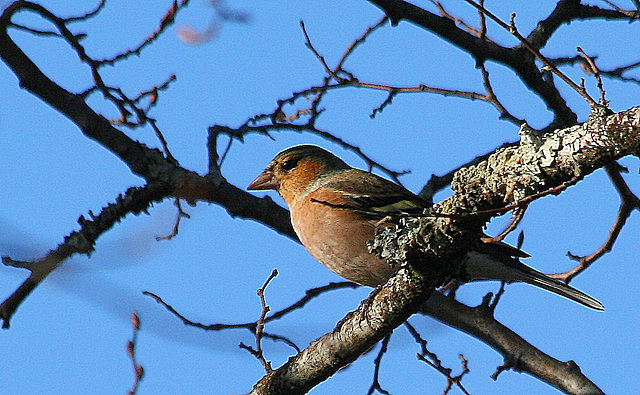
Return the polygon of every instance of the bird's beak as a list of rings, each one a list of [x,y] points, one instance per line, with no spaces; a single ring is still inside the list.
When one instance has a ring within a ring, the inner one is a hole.
[[[277,181],[271,171],[266,170],[258,176],[247,188],[247,190],[277,190],[279,186]]]

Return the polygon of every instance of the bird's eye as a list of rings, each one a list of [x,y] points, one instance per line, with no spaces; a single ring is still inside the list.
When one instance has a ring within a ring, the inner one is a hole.
[[[281,168],[284,171],[289,171],[293,169],[297,166],[298,162],[298,159],[290,159],[286,160],[282,163]]]

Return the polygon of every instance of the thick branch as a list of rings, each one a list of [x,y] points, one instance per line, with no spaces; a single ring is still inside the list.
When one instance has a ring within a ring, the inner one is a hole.
[[[140,189],[151,196],[147,199],[141,193],[127,193],[126,198],[115,205],[125,202],[127,208],[118,214],[116,221],[128,213],[145,208],[153,201],[158,201],[170,196],[186,199],[191,205],[200,200],[214,202],[224,206],[232,216],[255,219],[264,223],[272,223],[275,230],[295,238],[286,211],[271,209],[278,206],[269,199],[260,199],[230,184],[222,178],[204,177],[180,167],[173,158],[166,158],[160,150],[150,148],[132,139],[112,125],[85,102],[85,95],[71,93],[48,78],[15,43],[8,34],[12,16],[22,9],[31,10],[59,24],[65,23],[41,6],[27,1],[17,1],[6,8],[0,17],[0,57],[16,75],[21,86],[64,115],[77,125],[85,136],[97,142],[116,155],[136,174],[147,179],[147,186]],[[10,318],[18,306],[39,283],[66,259],[77,253],[90,253],[96,239],[114,223],[102,224],[97,227],[86,227],[103,218],[101,213],[98,217],[81,224],[81,231],[72,233],[65,241],[39,261],[23,265],[8,259],[4,261],[10,265],[27,267],[33,273],[0,307],[0,317],[8,328]]]
[[[541,98],[556,117],[554,124],[562,126],[574,125],[578,121],[576,116],[561,96],[551,80],[547,81],[536,65],[534,56],[525,49],[517,46],[512,48],[504,47],[469,33],[457,27],[453,21],[446,17],[437,15],[407,2],[398,0],[368,0],[382,9],[396,24],[403,19],[432,32],[470,54],[479,63],[485,60],[493,60],[514,70],[524,83]]]
[[[303,394],[341,369],[352,362],[401,324],[411,315],[417,311],[419,307],[441,281],[436,275],[430,279],[410,268],[402,270],[382,287],[374,290],[370,297],[361,303],[357,310],[348,314],[336,327],[333,331],[312,342],[307,348],[288,360],[284,365],[266,375],[255,385],[251,394]]]
[[[373,247],[383,256],[401,263],[409,263],[410,268],[402,271],[381,288],[377,289],[355,312],[351,313],[330,333],[315,341],[307,348],[258,382],[254,388],[253,394],[303,393],[351,362],[401,323],[431,291],[437,279],[442,279],[450,269],[451,259],[465,252],[481,233],[481,226],[491,215],[477,215],[471,223],[467,214],[481,209],[500,208],[527,196],[589,173],[615,159],[640,152],[640,107],[607,117],[595,117],[589,123],[554,132],[543,142],[523,132],[523,142],[517,147],[501,149],[478,165],[459,171],[453,183],[456,194],[435,206],[435,210],[460,214],[460,218],[405,219],[397,232],[379,232]],[[510,331],[491,319],[482,325],[473,321],[474,313],[467,311],[464,318],[468,318],[466,332],[482,334],[483,339],[503,353],[512,367],[525,371],[550,383],[573,393],[585,393],[573,387],[575,383],[582,383],[588,388],[597,388],[585,378],[573,364],[562,364],[545,355],[545,365],[532,367],[529,362],[516,365],[512,354],[522,346],[530,356],[539,355],[540,351],[511,336],[511,343],[503,341],[510,338]],[[418,267],[420,272],[434,275],[429,281],[411,268]],[[495,329],[495,333],[486,331],[485,324]],[[559,381],[559,376],[569,376]],[[444,261],[435,257],[447,257]],[[465,328],[462,322],[455,324]]]
[[[519,146],[499,149],[486,160],[476,165],[464,168],[457,172],[451,186],[456,193],[433,207],[432,213],[438,214],[431,218],[404,218],[396,231],[390,227],[380,229],[376,238],[373,249],[383,257],[401,265],[412,254],[428,254],[436,257],[453,256],[467,251],[482,235],[482,226],[492,217],[542,196],[550,191],[557,193],[599,168],[626,155],[637,155],[640,151],[640,106],[611,116],[593,115],[587,123],[550,133],[544,140],[524,126],[521,130],[521,142]],[[412,248],[406,248],[409,242]]]
[[[521,142],[520,146],[497,150],[486,162],[464,169],[457,173],[452,183],[452,188],[458,192],[452,196],[447,205],[450,209],[459,212],[466,212],[503,207],[514,204],[527,197],[584,177],[611,162],[628,155],[637,155],[640,151],[640,106],[612,115],[592,114],[588,122],[551,133],[542,140],[534,133],[525,128],[521,130]]]
[[[165,159],[160,151],[150,149],[144,145],[133,140],[117,129],[111,126],[109,122],[90,108],[81,95],[74,94],[64,89],[47,77],[26,55],[15,43],[9,35],[7,29],[10,25],[13,14],[23,8],[31,9],[41,13],[48,12],[38,5],[27,2],[16,2],[5,9],[0,19],[0,57],[12,70],[18,78],[20,85],[66,116],[79,127],[86,136],[97,141],[106,148],[121,158],[131,169],[134,173],[149,179],[157,170],[158,165],[164,163]]]
[[[86,136],[98,142],[117,155],[136,173],[149,180],[162,180],[175,196],[187,199],[191,203],[201,200],[215,202],[227,208],[231,214],[254,218],[273,227],[284,234],[293,235],[286,212],[269,200],[254,198],[224,180],[213,181],[181,168],[161,154],[131,139],[91,109],[80,95],[75,95],[65,90],[46,77],[30,59],[13,42],[7,32],[11,17],[15,12],[31,3],[20,1],[6,8],[0,18],[0,55],[17,76],[22,86],[65,115],[80,128]],[[593,138],[592,132],[575,135],[574,130],[549,145],[540,145],[532,158],[545,163],[543,177],[530,177],[530,173],[518,174],[519,178],[513,177],[512,170],[534,165],[539,162],[520,161],[524,157],[502,150],[487,162],[461,173],[456,179],[459,190],[445,209],[464,213],[470,207],[482,208],[503,207],[536,190],[541,190],[570,177],[581,177],[611,159],[638,152],[638,109],[632,109],[611,122],[613,134],[604,138]],[[256,387],[256,392],[268,388],[277,388],[288,393],[305,391],[350,362],[412,314],[437,283],[435,279],[427,280],[408,269],[381,289],[374,292],[371,299],[348,317],[331,333],[313,343],[310,347],[265,378]],[[456,36],[459,42],[464,37],[450,28],[451,22],[430,19],[443,32]],[[500,46],[473,56],[492,54],[498,59],[506,54]],[[501,183],[490,177],[475,178],[481,167],[490,173],[494,171]],[[488,49],[486,42],[479,39],[470,41],[469,48]],[[498,171],[496,164],[503,159],[508,166]],[[603,129],[594,123],[590,128],[599,133]],[[578,166],[569,163],[575,155]],[[511,180],[512,184],[505,184],[503,180]]]
[[[582,20],[589,19],[630,20],[629,15],[615,10],[603,9],[599,7],[590,5],[582,4],[580,0],[560,0],[552,13],[546,18],[538,23],[537,27],[528,35],[527,40],[530,44],[539,49],[545,46],[550,38],[561,25],[570,22],[575,19]]]
[[[529,204],[532,196],[539,196],[550,189],[559,192],[564,189],[558,187],[581,179],[598,168],[627,155],[638,155],[640,151],[640,107],[636,107],[612,116],[593,116],[587,123],[551,133],[543,140],[525,129],[521,130],[522,140],[519,146],[499,149],[485,161],[457,172],[452,183],[455,194],[434,206],[433,212],[448,215],[444,217],[402,219],[398,228],[387,227],[379,230],[372,246],[375,252],[399,265],[417,255],[429,255],[435,257],[454,257],[470,249],[482,234],[482,227],[490,218],[508,207],[518,207],[519,203]],[[514,365],[517,361],[508,360],[514,356],[509,353],[505,355],[508,364],[572,393],[586,393],[575,390],[574,385],[558,381],[558,377],[580,370],[557,363],[549,358],[547,363],[534,368],[528,363]],[[482,333],[482,325],[477,321],[474,325],[473,335]],[[535,360],[538,351],[529,346],[530,362]],[[493,342],[499,342],[505,331],[492,335]],[[522,345],[520,341],[510,343],[512,353]],[[570,382],[584,382],[583,377],[574,376]],[[494,343],[488,342],[495,348],[504,351]],[[554,369],[553,374],[547,372]]]
[[[584,375],[573,361],[562,362],[544,353],[529,343],[517,334],[496,320],[493,316],[491,309],[483,305],[473,308],[465,305],[451,298],[435,292],[423,306],[421,312],[433,317],[447,325],[462,331],[484,342],[503,355],[506,366],[520,372],[526,372],[543,381],[569,394],[602,394],[603,392]]]
[[[33,262],[16,262],[7,257],[3,257],[3,263],[8,265],[27,269],[31,272],[29,276],[17,290],[0,305],[0,318],[3,322],[3,328],[9,328],[10,319],[18,307],[36,286],[41,282],[54,270],[67,259],[75,254],[90,254],[93,250],[95,242],[102,234],[110,229],[117,222],[130,213],[137,214],[146,210],[152,203],[163,200],[170,191],[165,184],[150,184],[144,187],[132,187],[123,195],[118,197],[115,203],[110,204],[97,215],[92,214],[90,219],[81,218],[77,221],[81,226],[80,231],[75,231],[65,238],[63,242],[41,259]]]

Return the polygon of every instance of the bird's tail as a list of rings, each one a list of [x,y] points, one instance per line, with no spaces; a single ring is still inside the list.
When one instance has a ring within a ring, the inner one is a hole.
[[[506,256],[495,256],[495,254],[487,254],[480,252],[469,252],[467,262],[466,271],[471,280],[498,280],[508,282],[521,281],[536,286],[557,294],[591,308],[598,310],[604,310],[602,303],[590,296],[564,283],[549,277],[526,265],[514,258]]]

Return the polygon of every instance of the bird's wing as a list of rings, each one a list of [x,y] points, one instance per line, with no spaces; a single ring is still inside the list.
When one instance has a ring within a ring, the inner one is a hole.
[[[354,210],[371,217],[383,217],[404,214],[422,214],[425,208],[430,208],[430,203],[401,186],[374,174],[355,169],[351,169],[332,178],[322,186],[327,190],[333,191],[339,198],[340,204],[328,204],[342,208]]]
[[[431,208],[431,203],[403,187],[388,180],[371,173],[356,169],[350,169],[332,177],[322,186],[325,193],[318,195],[316,202],[339,208],[357,211],[368,218],[380,219],[390,216],[423,214],[425,208]],[[512,257],[529,257],[530,255],[519,249],[503,242],[495,242],[487,244],[481,242],[478,248],[486,253]],[[320,196],[326,197],[321,200]]]

